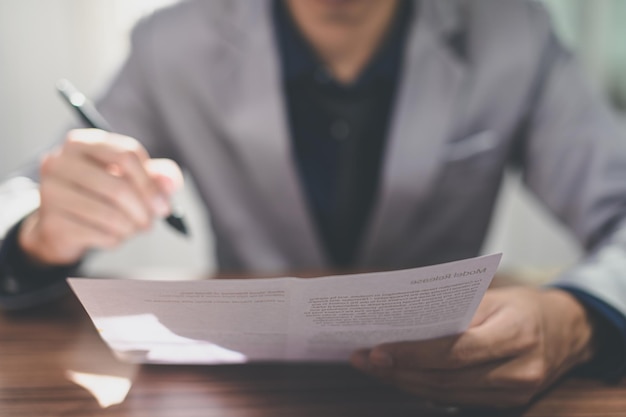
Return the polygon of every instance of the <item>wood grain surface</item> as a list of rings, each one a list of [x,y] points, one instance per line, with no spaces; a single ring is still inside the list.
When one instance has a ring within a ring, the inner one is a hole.
[[[274,417],[321,416],[327,417],[410,416],[506,416],[545,417],[573,416],[580,417],[626,416],[626,383],[610,386],[598,381],[568,377],[524,410],[495,411],[475,410],[449,410],[435,407],[360,374],[346,365],[289,365],[279,364],[208,366],[134,365],[118,362],[101,340],[79,303],[71,294],[57,302],[24,312],[0,312],[0,417],[93,416],[157,417],[164,416]],[[101,406],[97,396],[71,380],[76,374],[95,376],[109,382],[97,392],[116,391],[126,380],[132,386],[120,404]]]

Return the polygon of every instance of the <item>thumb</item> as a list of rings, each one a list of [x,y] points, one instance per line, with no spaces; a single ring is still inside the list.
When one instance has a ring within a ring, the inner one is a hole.
[[[489,288],[486,293],[478,307],[475,313],[469,326],[469,328],[473,328],[482,325],[486,321],[501,308],[501,304],[499,298],[495,296],[495,292]]]
[[[149,174],[157,183],[160,189],[168,196],[170,196],[183,187],[184,183],[183,175],[181,169],[173,160],[167,159],[150,159],[145,162],[144,165]]]

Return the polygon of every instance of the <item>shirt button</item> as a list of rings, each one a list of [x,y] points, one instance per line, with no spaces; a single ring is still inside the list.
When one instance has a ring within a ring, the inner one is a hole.
[[[350,134],[350,125],[346,121],[342,120],[336,120],[331,124],[330,128],[330,132],[332,137],[337,140],[344,140],[348,138]]]
[[[16,294],[20,291],[20,287],[18,282],[16,278],[12,276],[7,276],[9,277],[6,277],[3,283],[3,289],[5,293],[10,294]]]

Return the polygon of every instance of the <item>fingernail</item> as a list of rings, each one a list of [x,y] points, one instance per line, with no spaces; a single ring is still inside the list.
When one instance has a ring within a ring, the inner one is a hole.
[[[165,198],[161,196],[155,196],[157,197],[153,198],[152,205],[154,210],[159,216],[164,217],[169,214],[170,210],[170,208],[169,204]]]
[[[381,351],[375,350],[371,352],[369,359],[370,364],[374,367],[381,369],[391,368],[393,365],[393,361],[392,357],[388,353]]]

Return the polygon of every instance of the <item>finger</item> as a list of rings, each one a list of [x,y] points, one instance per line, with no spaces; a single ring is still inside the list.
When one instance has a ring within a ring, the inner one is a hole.
[[[400,342],[381,345],[370,351],[369,360],[370,365],[383,371],[395,368],[422,369],[456,369],[483,364],[513,357],[535,347],[538,339],[536,324],[533,320],[524,321],[523,317],[514,311],[499,311],[489,316],[482,324],[471,328],[459,335],[455,336],[423,341]]]
[[[129,137],[92,130],[77,130],[69,133],[66,147],[70,153],[78,154],[86,158],[90,159],[107,168],[111,173],[128,178],[130,182],[143,200],[145,205],[156,215],[163,217],[170,212],[169,204],[162,194],[157,184],[150,176],[144,165],[149,159],[148,153],[139,142]]]
[[[455,345],[453,355],[457,354],[464,359],[460,362],[467,364],[475,364],[484,363],[494,360],[510,358],[522,355],[538,347],[543,337],[540,318],[534,316],[533,311],[517,308],[503,304],[502,308],[494,312],[480,324],[467,330]]]
[[[146,206],[144,202],[131,185],[124,178],[113,176],[91,161],[80,158],[72,158],[60,156],[56,158],[50,158],[42,164],[42,181],[49,178],[65,183],[67,187],[79,189],[82,193],[101,200],[123,211],[134,223],[139,230],[144,230],[150,227],[153,217],[150,208]],[[49,193],[51,202],[57,198],[54,193]]]
[[[446,337],[422,341],[412,341],[388,343],[377,346],[370,350],[366,351],[357,351],[353,357],[353,364],[358,368],[368,372],[374,372],[380,376],[386,372],[390,372],[394,369],[402,368],[411,369],[428,369],[432,368],[437,369],[455,367],[450,361],[452,348],[461,336]]]
[[[149,159],[149,155],[143,146],[136,140],[127,136],[117,134],[95,129],[76,129],[68,132],[66,141],[64,147],[67,151],[89,156],[104,165],[115,164],[120,154],[128,151],[132,152],[139,158],[142,163]]]
[[[183,187],[184,183],[184,178],[180,167],[173,161],[169,159],[150,159],[144,163],[144,165],[151,178],[159,184],[161,190],[165,195],[170,196]]]
[[[406,384],[421,385],[437,389],[464,389],[479,388],[508,390],[506,389],[537,391],[544,383],[546,374],[541,357],[537,355],[525,355],[509,360],[503,360],[473,367],[454,370],[420,370],[396,369],[389,375],[388,379]]]
[[[69,215],[67,213],[59,211],[50,216],[43,227],[54,233],[54,238],[50,240],[54,245],[58,253],[62,253],[65,251],[79,250],[83,255],[88,249],[111,249],[116,247],[123,241],[116,236],[110,234],[91,224],[83,221],[80,218]]]
[[[64,265],[76,263],[90,248],[108,249],[116,247],[120,242],[118,238],[72,216],[67,216],[63,211],[54,211],[43,216],[39,216],[38,227],[38,242],[43,248],[37,252],[37,260],[47,265]]]
[[[69,187],[63,182],[51,178],[43,180],[41,185],[42,207],[41,211],[43,215],[47,215],[51,212],[61,212],[67,218],[72,219],[99,231],[124,240],[136,232],[135,225],[129,217],[115,206],[93,197],[76,188]]]

